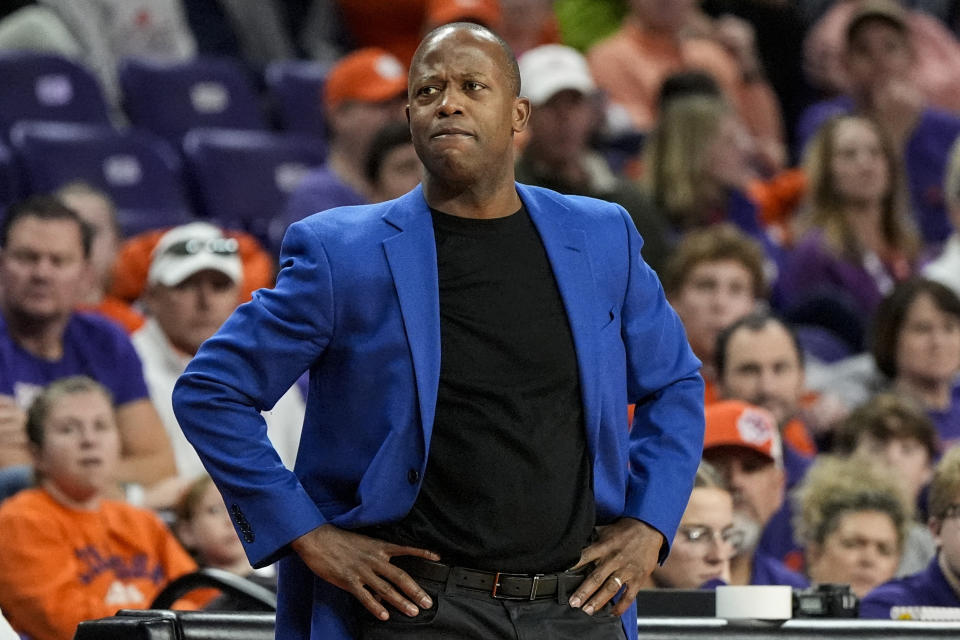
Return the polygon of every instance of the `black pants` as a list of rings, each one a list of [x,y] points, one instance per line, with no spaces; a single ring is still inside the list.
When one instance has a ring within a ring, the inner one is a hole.
[[[422,579],[416,579],[433,600],[433,608],[420,611],[418,616],[411,618],[387,605],[390,615],[389,621],[380,621],[364,610],[362,622],[361,640],[626,640],[620,617],[610,614],[611,604],[590,616],[568,606],[569,593],[560,592],[555,597],[531,601],[495,599],[486,593],[456,586],[450,578],[445,584]]]

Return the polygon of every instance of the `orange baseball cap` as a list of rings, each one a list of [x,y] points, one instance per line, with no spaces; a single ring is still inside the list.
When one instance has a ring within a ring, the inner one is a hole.
[[[332,110],[346,101],[381,102],[404,95],[407,89],[407,70],[397,57],[383,49],[371,47],[357,50],[343,57],[331,68],[324,85],[324,100],[327,110]]]
[[[704,450],[724,446],[733,446],[746,448],[757,452],[777,463],[782,465],[782,444],[775,417],[766,409],[738,400],[723,400],[707,406],[705,412],[705,423]]]
[[[426,22],[429,26],[434,27],[453,22],[462,21],[477,22],[489,28],[498,28],[501,17],[501,11],[498,0],[429,0],[426,12]]]

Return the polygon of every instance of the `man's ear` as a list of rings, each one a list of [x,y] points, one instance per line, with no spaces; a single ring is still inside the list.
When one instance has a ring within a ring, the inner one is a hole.
[[[529,99],[523,96],[518,96],[514,101],[513,118],[512,129],[514,133],[519,133],[525,130],[531,113],[531,105]]]

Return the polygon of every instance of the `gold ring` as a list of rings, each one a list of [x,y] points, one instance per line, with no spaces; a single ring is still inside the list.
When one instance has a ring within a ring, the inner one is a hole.
[[[618,589],[622,587],[623,586],[623,582],[620,578],[615,576],[611,576],[612,579],[617,583]]]

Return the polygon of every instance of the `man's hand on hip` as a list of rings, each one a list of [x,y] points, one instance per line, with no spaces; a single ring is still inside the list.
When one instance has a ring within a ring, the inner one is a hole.
[[[291,546],[317,576],[352,594],[374,615],[382,620],[389,619],[389,614],[379,600],[384,600],[411,617],[419,613],[416,603],[423,608],[429,608],[433,605],[431,599],[412,577],[389,562],[392,557],[405,555],[421,557],[433,561],[439,561],[439,555],[423,549],[396,545],[338,528],[327,523],[292,541]]]
[[[624,517],[614,523],[600,529],[599,540],[583,549],[579,563],[574,568],[581,567],[593,562],[596,566],[569,600],[570,607],[581,607],[585,613],[591,615],[602,607],[623,589],[624,593],[612,613],[619,616],[630,607],[645,580],[657,565],[660,549],[664,541],[663,534],[642,521],[628,517]]]

